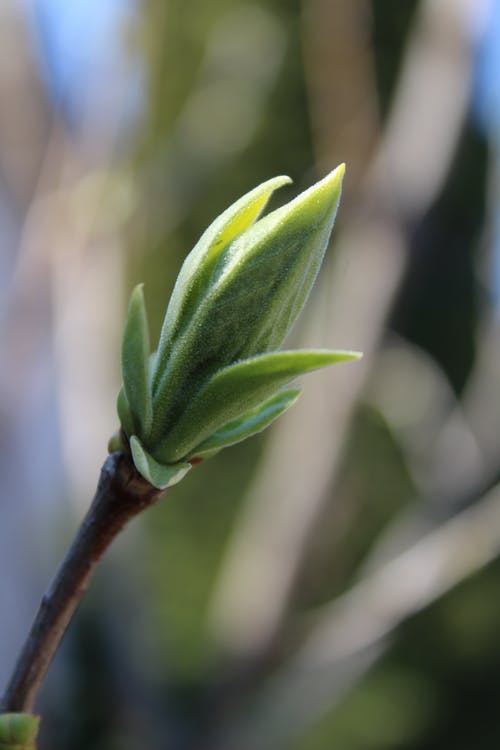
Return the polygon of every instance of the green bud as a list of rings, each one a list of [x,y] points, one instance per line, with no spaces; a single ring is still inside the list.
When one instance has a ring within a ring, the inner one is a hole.
[[[186,459],[215,454],[219,449],[262,430],[297,399],[298,391],[280,389],[296,376],[334,362],[357,358],[357,353],[317,351],[276,352],[303,307],[317,276],[328,242],[338,206],[344,169],[343,165],[314,186],[264,218],[258,218],[274,190],[289,181],[285,176],[270,180],[244,196],[212,223],[183,264],[168,306],[156,354],[150,355],[147,322],[141,286],[132,293],[122,347],[123,388],[118,399],[118,412],[122,428],[129,439],[136,468],[154,485],[162,488],[185,476]]]
[[[7,713],[0,715],[0,750],[35,750],[36,746],[36,739],[39,727],[40,717],[31,714],[23,713]]]

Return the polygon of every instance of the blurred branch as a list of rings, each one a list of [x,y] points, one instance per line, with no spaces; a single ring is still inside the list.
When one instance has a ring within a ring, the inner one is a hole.
[[[229,6],[219,14],[205,41],[202,60],[188,94],[174,122],[155,146],[152,157],[146,166],[146,191],[136,219],[147,224],[151,245],[171,232],[189,216],[200,194],[220,171],[248,146],[261,122],[282,65],[285,52],[285,37],[276,16],[264,5],[242,3]],[[153,95],[162,100],[164,83],[162,71],[161,88]]]
[[[500,346],[498,327],[492,320],[484,322],[479,332],[475,365],[461,399],[457,399],[443,373],[432,359],[419,350],[399,341],[384,349],[378,357],[370,382],[368,398],[379,408],[404,447],[405,455],[419,494],[427,502],[414,505],[396,517],[377,540],[364,566],[368,570],[391,558],[458,511],[471,505],[476,499],[500,480],[500,459],[498,449],[498,425],[500,418],[497,395],[500,388],[499,352]],[[411,389],[412,399],[406,398]]]
[[[314,307],[310,322],[316,333],[307,336],[317,339],[328,325],[327,345],[347,342],[365,352],[365,365],[354,373],[336,373],[333,385],[331,377],[317,379],[316,386],[275,430],[268,442],[261,473],[251,490],[243,516],[229,548],[214,605],[213,624],[216,639],[223,648],[244,661],[269,649],[279,629],[295,584],[305,560],[315,526],[328,499],[331,480],[340,462],[350,415],[360,395],[389,310],[405,266],[406,244],[404,228],[392,209],[396,202],[405,217],[415,219],[427,210],[446,176],[464,117],[468,92],[469,48],[465,24],[467,4],[435,3],[428,0],[422,3],[409,43],[387,127],[365,181],[359,203],[345,220],[338,240],[326,311]],[[403,126],[406,146],[420,142],[419,160],[399,159]],[[430,101],[436,78],[449,83]],[[447,80],[459,59],[457,77]],[[443,134],[450,138],[449,146],[442,148]],[[314,38],[309,38],[309,55],[314,48]],[[427,66],[428,57],[433,56],[434,68]]]
[[[318,612],[312,619],[313,624],[309,634],[295,655],[271,678],[250,707],[245,706],[245,718],[239,715],[217,747],[221,750],[235,746],[235,736],[239,750],[254,748],[284,748],[325,711],[338,703],[345,693],[390,644],[389,638],[401,623],[433,602],[496,558],[500,552],[500,484],[470,507],[352,587],[350,591]]]
[[[342,161],[347,163],[350,186],[358,186],[377,145],[380,127],[376,95],[373,53],[369,37],[370,4],[365,0],[336,0],[335,4],[328,0],[309,0],[303,3],[304,59],[311,125],[318,169],[327,171],[332,164]]]
[[[394,103],[377,159],[380,168],[387,170],[394,198],[406,217],[419,217],[433,204],[445,179],[458,142],[468,104],[471,74],[471,47],[470,20],[474,11],[475,0],[422,0],[407,46]]]

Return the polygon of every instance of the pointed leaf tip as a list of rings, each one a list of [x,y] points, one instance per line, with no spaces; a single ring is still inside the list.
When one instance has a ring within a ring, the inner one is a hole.
[[[306,190],[297,196],[289,205],[295,209],[304,212],[309,211],[311,215],[315,213],[319,217],[323,215],[322,210],[328,211],[333,211],[332,224],[340,199],[344,174],[345,174],[345,164],[341,164],[323,178]]]
[[[339,357],[334,361],[355,361],[359,360],[363,358],[363,352],[351,350],[337,350],[333,353]]]

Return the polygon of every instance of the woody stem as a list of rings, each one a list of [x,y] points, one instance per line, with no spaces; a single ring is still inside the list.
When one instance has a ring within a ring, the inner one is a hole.
[[[129,520],[157,501],[162,492],[153,487],[138,474],[129,456],[120,451],[108,456],[102,468],[97,490],[91,506],[80,527],[47,592],[43,597],[32,626],[0,704],[0,712],[32,712],[40,687],[67,628],[87,588],[98,563],[113,540]]]

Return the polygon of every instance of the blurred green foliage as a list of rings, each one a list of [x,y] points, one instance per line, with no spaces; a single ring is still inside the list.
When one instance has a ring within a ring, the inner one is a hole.
[[[396,643],[358,688],[333,712],[322,720],[306,739],[296,745],[297,750],[321,750],[339,746],[347,750],[415,750],[451,747],[466,750],[471,747],[486,750],[496,747],[500,741],[500,729],[496,715],[497,695],[497,677],[500,666],[500,648],[497,635],[500,622],[500,604],[497,594],[500,566],[497,561],[491,568],[470,579],[425,612],[418,615],[400,629]]]

